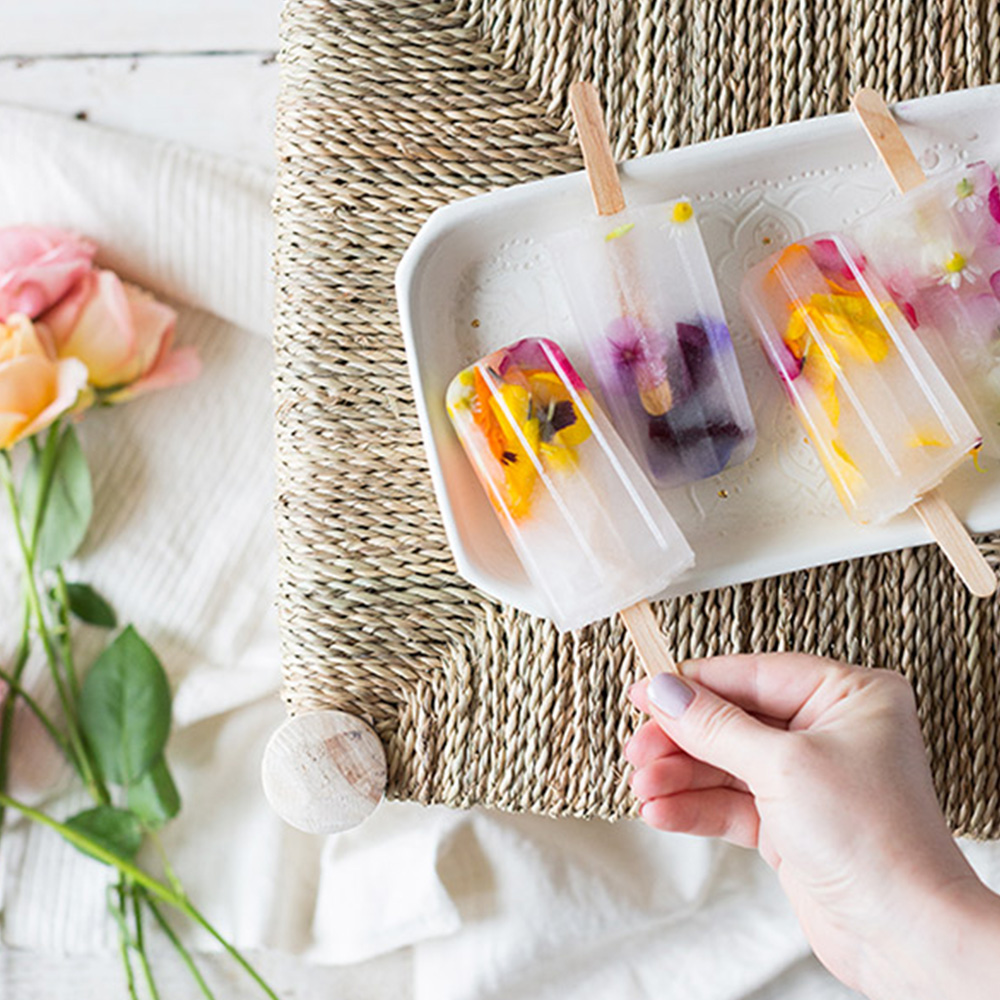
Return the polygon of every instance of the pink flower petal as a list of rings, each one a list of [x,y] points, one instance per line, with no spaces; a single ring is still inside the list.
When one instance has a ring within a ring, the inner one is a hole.
[[[150,392],[190,382],[199,376],[202,369],[201,362],[194,347],[189,346],[176,349],[166,354],[158,364],[147,375],[123,389],[106,397],[108,402],[117,403],[127,401]]]
[[[994,221],[1000,224],[1000,187],[995,180],[988,195],[988,202],[990,214]]]
[[[124,288],[136,341],[137,358],[140,371],[145,374],[151,373],[168,351],[172,340],[176,321],[176,313],[172,308],[157,300],[150,294],[131,284],[125,284]]]
[[[34,318],[61,300],[90,269],[96,248],[93,243],[63,230],[40,227],[12,227],[0,230],[0,319],[18,311]]]
[[[59,357],[75,357],[84,362],[89,370],[91,383],[102,389],[131,382],[143,374],[129,301],[123,284],[113,272],[101,271],[90,274],[69,299],[44,315],[43,322],[52,329]]]

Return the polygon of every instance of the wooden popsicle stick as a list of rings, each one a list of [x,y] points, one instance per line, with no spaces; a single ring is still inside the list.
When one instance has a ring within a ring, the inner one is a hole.
[[[570,106],[577,129],[587,175],[598,214],[602,216],[615,215],[626,207],[615,162],[611,150],[602,110],[596,88],[590,82],[579,81],[572,84],[569,91]]]
[[[901,193],[906,193],[926,181],[926,176],[880,93],[870,88],[861,88],[852,97],[852,106],[876,151]]]
[[[969,590],[978,597],[990,597],[997,590],[998,578],[969,533],[948,503],[936,490],[931,490],[915,504],[914,508],[935,541],[945,554]],[[861,88],[853,97],[852,106],[883,163],[900,192],[905,193],[923,184],[926,176],[880,93],[870,88]]]
[[[597,90],[591,82],[579,81],[570,85],[569,96],[571,109],[577,129],[589,183],[597,212],[601,217],[614,215],[624,210],[626,205],[618,174],[618,169],[613,157]],[[649,372],[636,371],[638,394],[645,411],[652,416],[660,416],[669,411],[673,403],[669,380],[665,378],[654,378]],[[627,256],[627,248],[618,240],[613,240],[608,249],[626,276],[634,274],[635,264]],[[623,314],[628,315],[630,311],[629,305],[636,297],[628,294],[625,288],[618,289]]]
[[[651,678],[662,672],[677,672],[676,663],[668,648],[665,636],[656,623],[650,603],[646,601],[641,601],[620,611],[619,615],[636,649],[637,654],[647,674]]]
[[[970,592],[979,597],[990,597],[997,589],[997,576],[950,505],[935,489],[921,497],[913,507]]]

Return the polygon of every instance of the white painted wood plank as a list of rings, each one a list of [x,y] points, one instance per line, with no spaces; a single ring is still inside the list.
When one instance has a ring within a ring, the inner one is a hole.
[[[273,164],[274,110],[278,85],[278,68],[273,59],[259,55],[177,56],[163,56],[53,60],[0,61],[0,101],[85,118],[92,122],[140,134],[177,140],[192,146],[269,166]]]
[[[28,3],[3,0],[0,18],[0,55],[69,55],[111,53],[237,51],[274,51],[278,44],[278,22],[282,0],[104,0],[32,0]]]

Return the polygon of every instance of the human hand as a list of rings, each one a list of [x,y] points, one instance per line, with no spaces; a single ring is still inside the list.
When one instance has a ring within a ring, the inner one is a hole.
[[[635,770],[631,780],[645,822],[658,829],[719,837],[757,850],[776,872],[818,957],[845,983],[874,997],[923,996],[972,998],[979,992],[952,992],[958,980],[947,972],[951,954],[943,961],[942,989],[924,965],[949,941],[961,950],[978,941],[998,977],[982,987],[994,996],[1000,973],[992,956],[1000,953],[1000,911],[951,838],[936,799],[909,683],[898,674],[852,667],[798,653],[720,657],[686,662],[681,667],[684,679],[666,674],[634,686],[629,695],[637,706],[655,717],[640,727],[625,751]]]

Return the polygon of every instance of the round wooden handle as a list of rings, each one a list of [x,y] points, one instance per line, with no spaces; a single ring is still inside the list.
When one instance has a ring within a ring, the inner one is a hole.
[[[265,795],[272,808],[286,822],[304,832],[317,834],[339,832],[360,825],[371,813],[383,798],[387,780],[387,769],[384,749],[376,733],[360,719],[345,712],[331,710],[309,713],[289,718],[272,736],[266,747],[262,764],[262,782]]]

